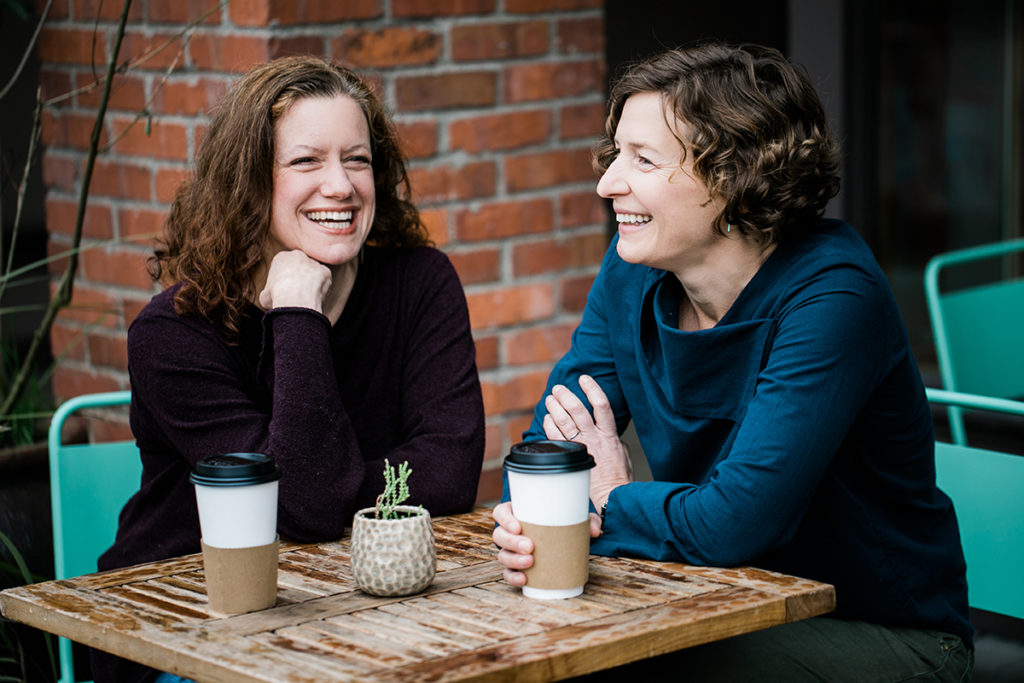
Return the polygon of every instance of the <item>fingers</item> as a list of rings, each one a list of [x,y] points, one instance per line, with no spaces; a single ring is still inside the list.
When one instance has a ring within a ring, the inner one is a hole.
[[[592,377],[588,375],[581,375],[579,381],[580,386],[594,410],[593,419],[598,429],[608,433],[618,433],[613,412],[606,394]]]
[[[590,525],[590,534],[591,538],[598,538],[602,533],[602,521],[600,516],[596,513],[590,513],[589,517]]]
[[[498,525],[494,530],[492,535],[494,542],[502,549],[498,552],[497,561],[504,567],[503,576],[510,585],[517,586],[525,585],[527,578],[521,571],[532,566],[534,559],[532,554],[534,546],[530,539],[521,535],[521,525],[512,514],[511,504],[507,502],[500,504],[493,509],[492,515]]]

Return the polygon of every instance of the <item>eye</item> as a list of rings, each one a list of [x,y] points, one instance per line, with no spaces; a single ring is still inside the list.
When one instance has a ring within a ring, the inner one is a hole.
[[[308,156],[296,158],[289,162],[289,166],[300,166],[312,164],[317,163],[318,160],[314,157]]]
[[[370,167],[372,163],[371,159],[367,156],[358,155],[354,155],[343,160],[344,165],[349,168],[355,170],[362,170]]]
[[[643,168],[651,168],[655,167],[655,164],[645,157],[641,155],[637,155],[636,159],[637,165]]]

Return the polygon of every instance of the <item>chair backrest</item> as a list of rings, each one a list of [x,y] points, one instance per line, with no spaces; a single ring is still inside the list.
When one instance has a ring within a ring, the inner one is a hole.
[[[1024,620],[1024,490],[1024,456],[937,441],[935,452],[937,485],[954,501],[966,563],[970,606]],[[928,400],[935,404],[990,410],[1024,416],[1024,402],[1006,400],[928,388]]]
[[[944,389],[1001,398],[1024,398],[1024,353],[1020,352],[1024,331],[1024,278],[1008,279],[1000,271],[983,283],[960,289],[941,289],[941,275],[949,268],[989,259],[993,264],[996,257],[1024,252],[1024,238],[940,254],[929,261],[925,271],[925,292]],[[954,407],[948,412],[954,444],[967,445],[960,408]]]
[[[68,417],[83,409],[126,404],[130,403],[130,391],[119,391],[78,396],[65,402],[55,412],[49,430],[49,457],[53,537],[54,542],[55,578],[62,579],[95,572],[97,559],[114,541],[120,510],[128,499],[139,487],[142,468],[138,450],[133,441],[63,445],[61,441],[62,426]],[[60,683],[74,682],[71,642],[61,637],[59,644],[61,674]]]

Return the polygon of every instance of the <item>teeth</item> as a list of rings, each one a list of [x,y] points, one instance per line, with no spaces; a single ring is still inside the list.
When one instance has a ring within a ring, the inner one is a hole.
[[[652,217],[648,215],[631,214],[617,213],[616,218],[617,222],[622,223],[626,223],[639,224],[648,222],[652,220]]]
[[[353,211],[314,211],[307,214],[308,219],[318,222],[348,222],[352,221]]]

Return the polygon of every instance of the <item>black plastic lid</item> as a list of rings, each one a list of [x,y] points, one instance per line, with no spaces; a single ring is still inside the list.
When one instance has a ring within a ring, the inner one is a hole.
[[[514,472],[538,474],[555,474],[586,470],[595,466],[595,462],[582,443],[568,441],[544,440],[519,443],[513,446],[504,460],[504,468]]]
[[[207,486],[239,486],[265,483],[279,480],[282,474],[271,456],[259,453],[227,453],[208,457],[198,462],[190,477],[192,483]]]

